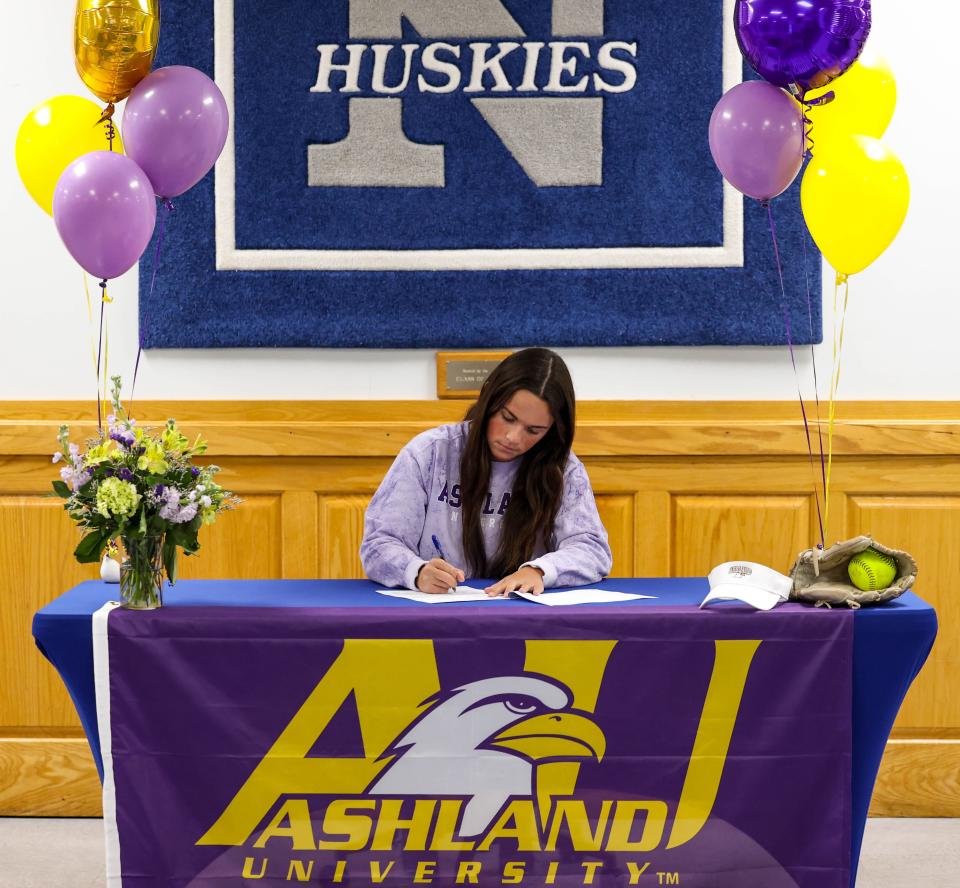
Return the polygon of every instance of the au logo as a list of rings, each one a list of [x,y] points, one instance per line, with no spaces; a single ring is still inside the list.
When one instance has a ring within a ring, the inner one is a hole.
[[[406,136],[403,124],[404,96],[463,93],[536,186],[595,186],[603,184],[603,121],[605,97],[632,91],[636,83],[636,41],[605,39],[603,0],[550,0],[551,39],[531,39],[500,0],[350,0],[348,43],[319,43],[317,75],[310,92],[352,94],[369,91],[375,95],[348,98],[349,133],[343,140],[308,146],[308,185],[315,187],[404,187],[443,188],[446,183],[445,145],[419,143]],[[425,42],[396,43],[402,38],[404,18]]]
[[[347,639],[339,656],[210,829],[196,842],[200,845],[243,846],[282,797],[296,796],[304,813],[308,796],[346,796],[330,804],[327,813],[341,827],[331,832],[350,834],[346,842],[319,842],[319,848],[342,850],[391,849],[403,798],[414,798],[423,817],[422,844],[434,850],[487,849],[496,838],[508,835],[531,850],[548,849],[562,827],[609,851],[651,850],[661,844],[668,805],[658,800],[603,801],[599,821],[591,831],[583,802],[575,799],[581,763],[603,758],[607,740],[593,713],[615,641],[527,640],[523,674],[481,679],[442,694],[432,640]],[[692,839],[707,822],[717,793],[750,664],[760,641],[715,641],[715,660],[701,711],[699,725],[666,848],[674,848]],[[308,756],[318,738],[351,693],[355,696],[364,748],[362,757],[325,759]],[[295,847],[317,847],[308,815],[297,816],[298,806],[282,809],[255,844],[259,848],[270,834],[292,837]],[[634,838],[634,821],[640,813],[646,818],[639,841]],[[366,811],[361,830],[355,809]],[[279,826],[285,816],[292,825]]]

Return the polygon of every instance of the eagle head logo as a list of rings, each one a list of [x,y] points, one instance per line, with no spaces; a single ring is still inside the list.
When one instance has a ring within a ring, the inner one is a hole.
[[[467,799],[458,833],[464,837],[480,835],[511,796],[531,797],[535,794],[536,768],[544,762],[602,759],[605,749],[605,735],[587,713],[573,710],[570,691],[558,682],[526,674],[480,679],[424,701],[429,706],[382,754],[389,762],[367,790],[368,795],[459,796]]]

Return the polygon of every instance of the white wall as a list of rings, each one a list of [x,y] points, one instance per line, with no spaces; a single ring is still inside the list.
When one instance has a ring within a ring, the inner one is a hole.
[[[960,198],[960,129],[953,100],[960,7],[945,0],[928,4],[875,0],[871,47],[887,56],[898,79],[898,108],[884,140],[901,156],[912,181],[912,208],[897,240],[872,267],[852,279],[840,395],[842,399],[960,399],[957,332],[960,316],[954,273],[960,230],[956,222]],[[88,95],[74,70],[71,38],[74,3],[62,0],[56,13],[50,3],[18,3],[16,16],[7,16],[0,67],[6,99],[0,125],[4,161],[0,173],[0,248],[4,285],[0,347],[0,399],[94,398],[96,387],[90,346],[96,330],[88,321],[81,274],[60,242],[51,219],[34,205],[19,181],[13,158],[16,129],[31,107],[57,94]],[[432,398],[435,394],[435,352],[420,350],[253,349],[249,350],[154,350],[143,355],[137,386],[137,398],[342,398],[365,399]],[[794,399],[798,390],[786,348],[785,347],[561,349],[571,367],[579,397],[589,399]],[[136,350],[136,269],[111,285],[114,302],[109,308],[109,369],[131,378]],[[832,282],[824,302],[824,344],[815,350],[822,397],[832,362]],[[810,348],[798,352],[799,376],[806,396],[813,392]]]

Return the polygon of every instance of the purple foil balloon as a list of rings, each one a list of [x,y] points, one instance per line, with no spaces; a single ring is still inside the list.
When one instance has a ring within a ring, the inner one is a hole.
[[[759,200],[767,200],[780,194],[788,188],[800,170],[803,157],[803,119],[800,105],[781,89],[763,81],[747,81],[732,88],[719,100],[711,116],[709,127],[709,144],[714,161],[727,181],[744,194]]]
[[[734,15],[734,26],[741,52],[757,73],[769,82],[798,94],[826,85],[850,67],[860,54],[870,31],[871,21],[871,0],[737,0]]]
[[[80,156],[66,168],[58,180],[53,201],[53,216],[58,232],[71,255],[88,272],[98,278],[117,278],[135,264],[149,243],[156,220],[156,203],[151,183],[137,164],[127,156],[107,151],[96,151]]]
[[[123,116],[122,132],[126,153],[143,168],[159,197],[169,198],[181,194],[202,179],[215,163],[224,145],[228,130],[228,110],[222,94],[214,82],[203,72],[187,66],[170,66],[153,71],[135,87],[127,100]]]

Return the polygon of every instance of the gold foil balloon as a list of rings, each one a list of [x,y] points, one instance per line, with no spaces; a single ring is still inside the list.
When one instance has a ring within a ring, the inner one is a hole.
[[[158,43],[160,23],[160,0],[77,0],[74,35],[75,60],[78,73],[86,86],[103,101],[113,103],[125,98],[136,84],[150,72]]]

